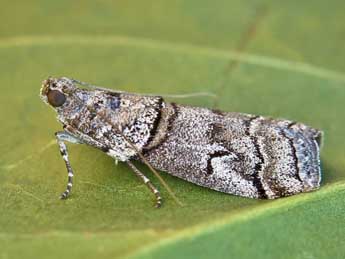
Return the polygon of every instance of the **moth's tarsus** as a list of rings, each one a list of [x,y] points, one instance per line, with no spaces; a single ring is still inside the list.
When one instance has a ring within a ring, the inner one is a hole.
[[[250,198],[264,198],[273,199],[318,189],[321,181],[320,158],[319,154],[322,132],[304,124],[287,120],[195,107],[185,106],[167,102],[160,96],[142,95],[96,87],[80,81],[64,78],[49,78],[44,84],[44,88],[41,92],[41,98],[48,104],[52,105],[58,114],[58,119],[64,126],[64,131],[57,134],[61,154],[65,162],[68,173],[68,184],[65,192],[67,197],[71,191],[73,172],[68,159],[68,154],[64,141],[75,143],[83,143],[98,148],[117,160],[126,162],[137,175],[145,182],[147,178],[138,171],[130,161],[138,160],[146,164],[158,178],[179,205],[180,202],[155,169],[162,170],[180,178],[211,189]],[[156,206],[161,206],[161,195],[151,183],[147,185],[156,196]],[[47,95],[52,88],[56,92],[49,100]],[[79,89],[77,84],[88,87]],[[61,97],[60,93],[67,97],[65,101]]]
[[[69,195],[69,193],[67,193],[66,191],[64,192],[60,195],[60,199],[63,200],[67,199]]]

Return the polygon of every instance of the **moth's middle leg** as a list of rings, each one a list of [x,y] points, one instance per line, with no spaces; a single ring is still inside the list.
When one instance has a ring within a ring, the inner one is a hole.
[[[129,166],[140,179],[147,185],[151,192],[155,195],[156,199],[156,205],[154,205],[158,208],[161,207],[162,203],[162,198],[159,191],[158,190],[144,174],[138,170],[132,162],[128,161],[127,162],[127,163]]]

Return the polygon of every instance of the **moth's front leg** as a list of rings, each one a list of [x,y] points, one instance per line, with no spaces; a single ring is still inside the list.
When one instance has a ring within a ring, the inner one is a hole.
[[[76,137],[65,131],[60,131],[55,133],[58,145],[59,145],[60,150],[60,154],[61,154],[66,166],[68,175],[68,181],[66,189],[61,195],[60,198],[62,199],[66,199],[70,194],[72,189],[73,181],[73,176],[74,176],[72,168],[69,161],[68,153],[67,148],[65,142],[71,142],[69,143],[79,144],[83,143],[81,140]]]

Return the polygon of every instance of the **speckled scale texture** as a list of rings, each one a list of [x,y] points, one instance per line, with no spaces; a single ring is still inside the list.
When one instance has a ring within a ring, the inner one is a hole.
[[[49,79],[49,89],[59,90],[67,96],[67,101],[63,106],[55,108],[58,113],[58,118],[67,131],[83,142],[101,149],[109,155],[119,160],[139,159],[138,152],[142,153],[148,162],[154,167],[195,184],[223,192],[251,198],[265,198],[272,199],[309,191],[319,188],[321,179],[319,152],[322,132],[297,122],[239,113],[225,112],[203,108],[185,106],[165,102],[162,97],[144,96],[127,93],[119,93],[104,89],[86,89],[78,88],[73,80],[66,78]],[[47,102],[46,97],[42,93],[42,99]]]
[[[301,124],[285,120],[278,120],[245,114],[214,111],[208,109],[191,107],[172,104],[168,104],[165,109],[174,111],[168,120],[169,125],[164,140],[158,145],[145,152],[147,159],[157,168],[168,172],[176,176],[199,185],[220,191],[253,198],[275,198],[312,190],[319,187],[320,179],[319,145],[321,132]]]

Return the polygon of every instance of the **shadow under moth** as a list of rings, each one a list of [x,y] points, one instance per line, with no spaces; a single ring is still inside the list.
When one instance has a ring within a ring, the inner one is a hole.
[[[65,199],[71,193],[74,175],[69,160],[65,142],[90,145],[99,149],[116,160],[126,162],[135,174],[146,184],[156,197],[156,206],[161,207],[162,199],[158,190],[151,182],[131,161],[136,160],[143,162],[162,180],[155,169],[161,170],[192,183],[222,192],[252,198],[273,199],[319,189],[321,178],[319,151],[322,135],[321,131],[297,122],[281,119],[276,119],[248,114],[222,111],[182,105],[166,102],[161,96],[143,95],[112,90],[93,86],[73,79],[63,78],[49,78],[43,82],[40,96],[44,102],[53,107],[57,113],[58,121],[62,123],[63,130],[56,133],[57,141],[68,172],[68,185],[61,198]],[[166,184],[162,182],[176,201],[179,202]]]

